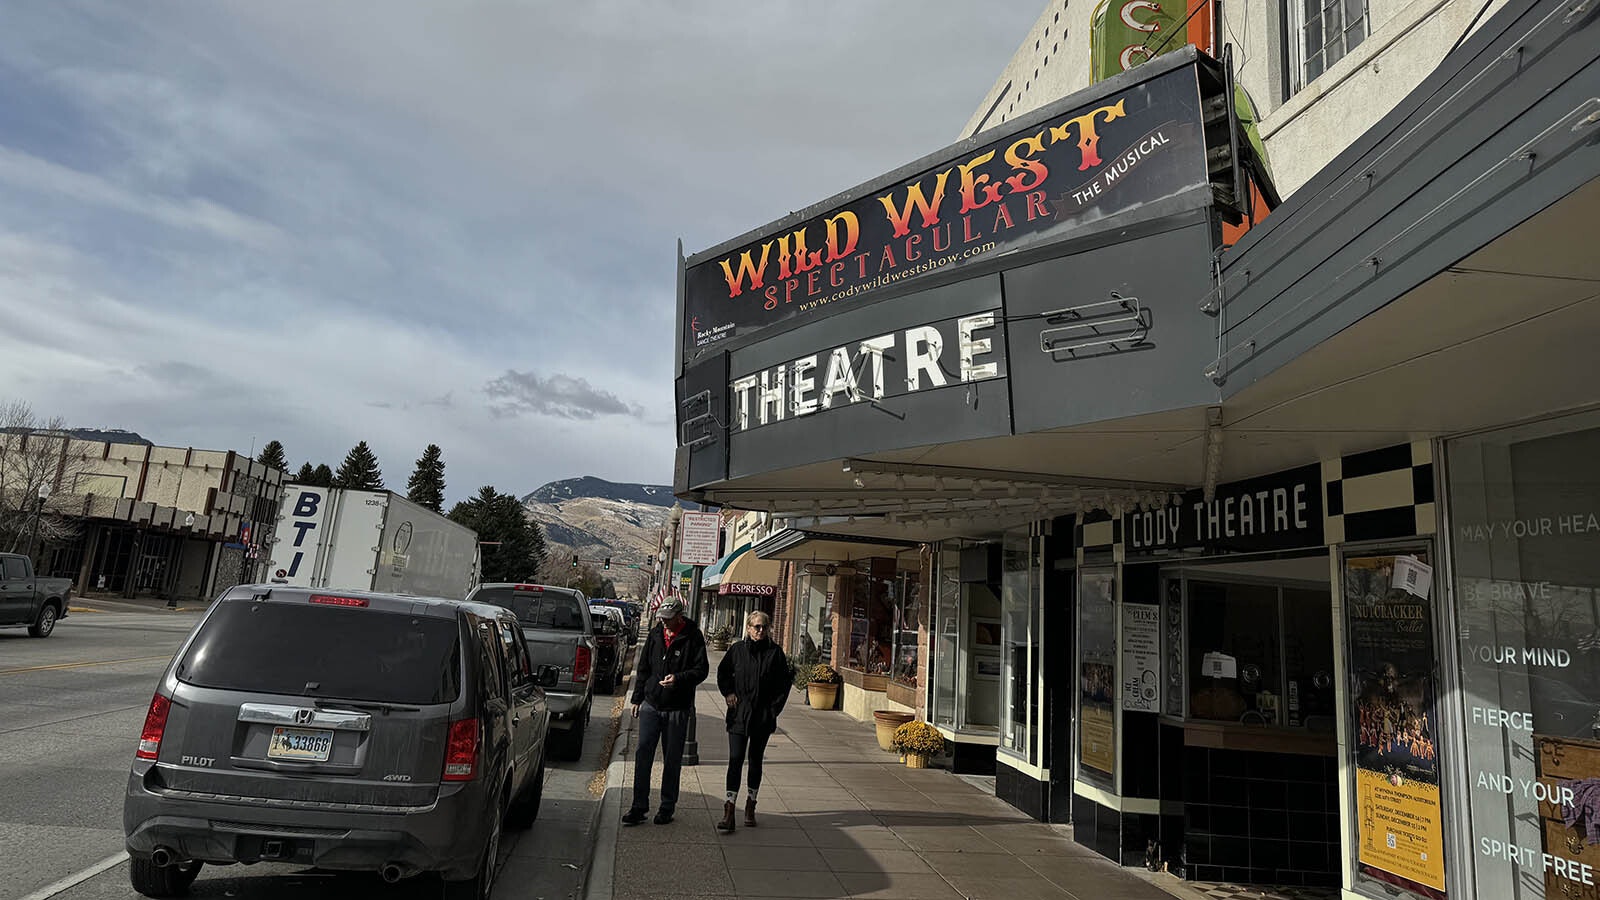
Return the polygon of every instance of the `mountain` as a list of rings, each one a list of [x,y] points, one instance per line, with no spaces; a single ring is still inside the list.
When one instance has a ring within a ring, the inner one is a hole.
[[[676,501],[670,486],[662,485],[630,484],[613,483],[593,476],[582,477],[547,483],[523,498],[524,504],[536,502],[547,503],[557,503],[583,498],[625,501],[668,508]]]
[[[629,586],[630,565],[644,567],[647,556],[656,554],[660,532],[666,522],[668,510],[675,500],[669,487],[660,485],[620,484],[589,476],[548,483],[522,498],[526,514],[542,527],[551,561],[559,562],[576,553],[582,561],[600,570],[602,560],[610,556],[613,566],[608,575],[621,586]]]

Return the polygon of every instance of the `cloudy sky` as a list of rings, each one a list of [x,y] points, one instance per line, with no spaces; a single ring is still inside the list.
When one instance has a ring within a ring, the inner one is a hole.
[[[829,0],[400,2],[396,0],[209,2],[18,0],[8,2],[0,43],[0,402],[22,400],[75,426],[131,429],[160,444],[246,451],[278,438],[292,461],[336,464],[358,439],[375,447],[390,487],[400,490],[427,442],[443,446],[452,502],[486,483],[520,494],[555,479],[591,474],[619,481],[670,482],[675,240],[693,253],[951,143],[1045,5],[1041,0],[848,2]]]

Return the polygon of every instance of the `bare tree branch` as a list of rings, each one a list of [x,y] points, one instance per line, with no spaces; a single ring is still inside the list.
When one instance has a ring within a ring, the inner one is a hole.
[[[69,436],[62,419],[40,420],[25,401],[10,401],[0,405],[0,544],[15,553],[35,532],[44,542],[57,543],[75,538],[79,532],[79,521],[69,514],[78,508],[71,500],[83,492],[78,483],[88,464],[87,451]],[[39,497],[42,486],[48,491],[48,499],[41,504]]]

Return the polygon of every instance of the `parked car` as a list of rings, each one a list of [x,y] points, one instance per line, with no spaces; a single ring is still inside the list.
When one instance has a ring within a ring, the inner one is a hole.
[[[412,596],[261,585],[233,587],[214,603],[164,671],[145,718],[125,796],[124,825],[133,888],[147,897],[184,894],[204,865],[277,861],[330,870],[371,871],[392,882],[428,871],[442,874],[447,897],[489,898],[503,827],[524,828],[536,818],[541,801],[549,711],[544,690],[559,678],[554,668],[534,665],[515,616],[495,606]]]
[[[595,691],[604,694],[612,694],[624,675],[628,645],[625,639],[626,621],[621,611],[603,604],[590,603],[590,611],[595,633],[596,649],[595,674]]]
[[[624,617],[623,630],[623,636],[628,647],[637,643],[639,618],[636,610],[624,601],[614,600],[590,600],[591,610],[598,605],[618,612]]]
[[[60,619],[67,616],[72,581],[64,578],[39,578],[35,576],[30,558],[21,554],[0,553],[0,627],[13,626],[27,626],[31,636],[41,638],[49,636]]]
[[[481,584],[468,595],[469,600],[510,609],[520,623],[535,665],[553,665],[559,672],[559,682],[548,691],[552,752],[558,759],[573,760],[580,758],[592,706],[596,642],[587,599],[582,592],[571,588],[534,584]]]

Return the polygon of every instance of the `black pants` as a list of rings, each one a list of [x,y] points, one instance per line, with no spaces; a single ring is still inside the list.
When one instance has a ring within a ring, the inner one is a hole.
[[[635,752],[634,790],[631,810],[648,811],[651,775],[658,743],[662,748],[664,759],[659,811],[673,813],[678,800],[682,758],[686,740],[689,710],[658,710],[648,702],[640,706],[639,727],[639,744]]]
[[[741,775],[748,749],[749,769],[749,786],[752,793],[759,789],[762,777],[763,754],[771,734],[767,733],[753,734],[744,734],[729,732],[729,761],[725,788],[729,792],[738,792],[740,785]]]

